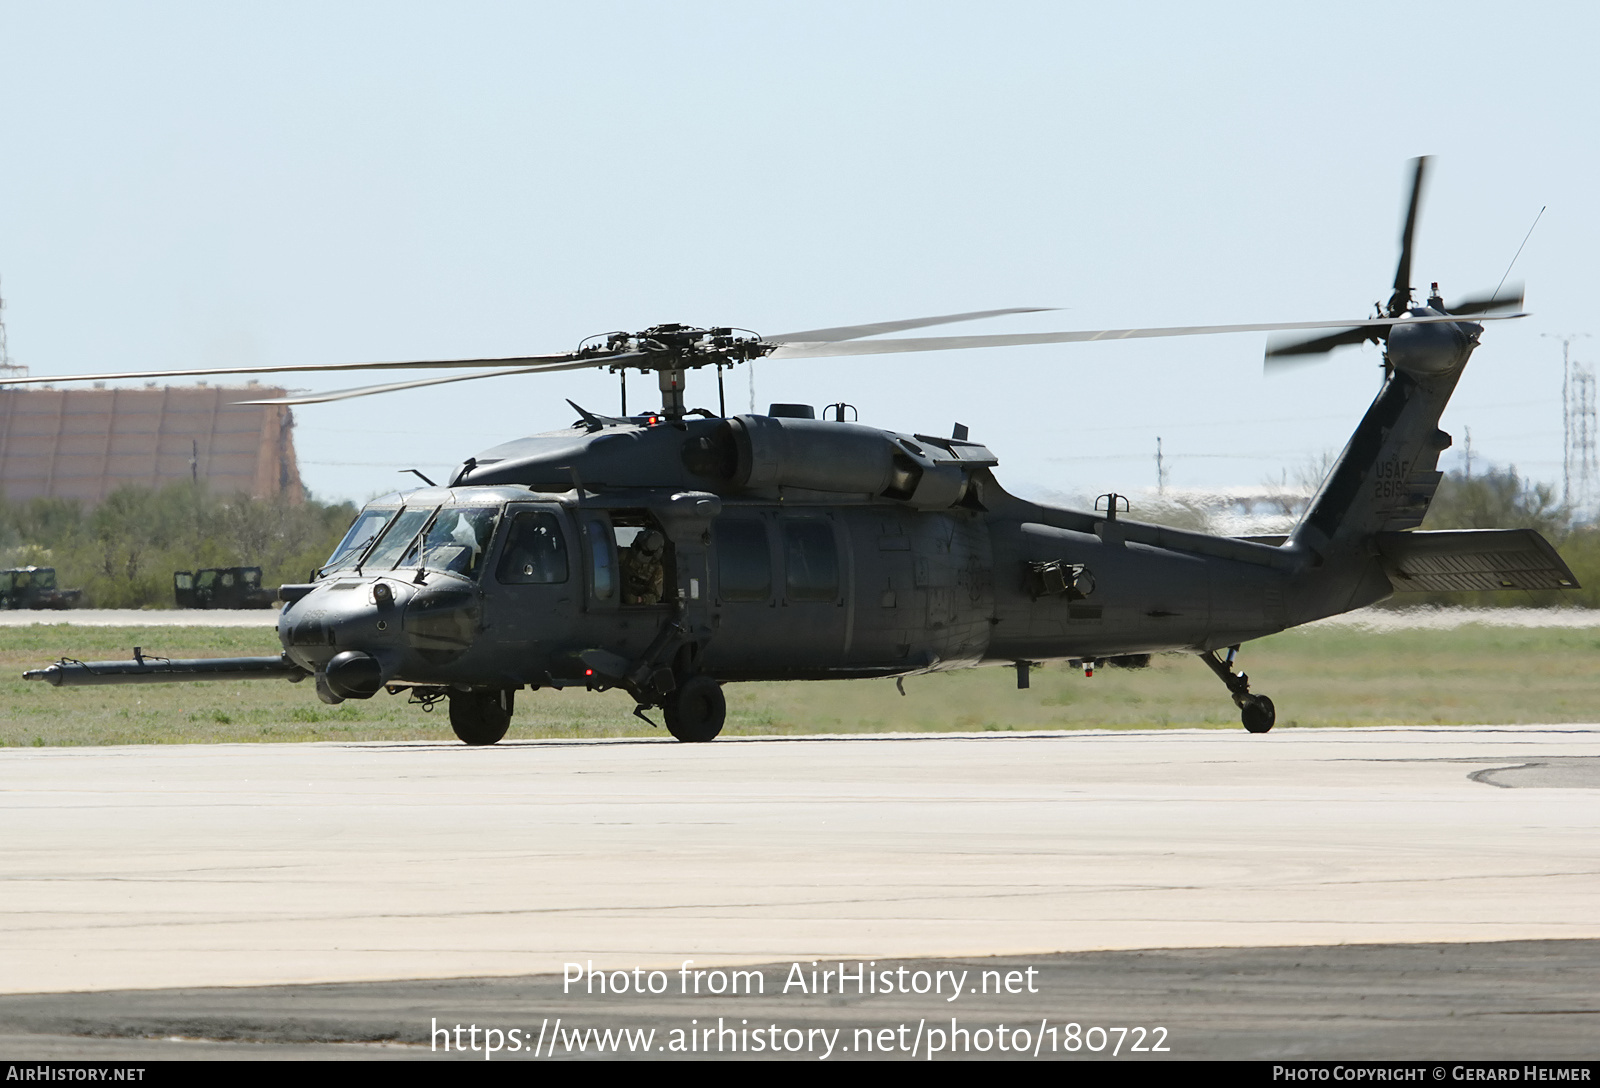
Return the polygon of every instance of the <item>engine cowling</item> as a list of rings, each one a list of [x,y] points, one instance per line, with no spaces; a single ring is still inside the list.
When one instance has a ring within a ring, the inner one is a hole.
[[[783,487],[891,498],[920,508],[944,509],[962,500],[970,480],[959,461],[936,459],[923,445],[899,435],[855,424],[795,418],[750,415],[731,418],[711,432],[688,440],[682,457],[689,470],[728,490],[767,490]]]

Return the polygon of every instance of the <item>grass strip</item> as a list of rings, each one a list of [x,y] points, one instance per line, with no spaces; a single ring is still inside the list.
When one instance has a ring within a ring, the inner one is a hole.
[[[1246,645],[1239,661],[1257,690],[1274,698],[1279,728],[1405,724],[1550,723],[1600,721],[1600,629],[1466,627],[1374,633],[1341,628],[1299,629]],[[85,660],[128,658],[134,645],[168,657],[260,655],[280,651],[273,630],[244,628],[97,628],[39,625],[0,630],[0,746],[30,746],[357,740],[454,740],[443,704],[427,715],[400,695],[324,706],[310,684],[263,681],[62,689],[19,679],[22,671],[65,655]],[[902,698],[891,680],[735,684],[725,687],[730,710],[725,735],[1113,728],[1240,728],[1237,712],[1216,677],[1190,656],[1158,656],[1143,670],[1102,669],[1090,680],[1061,663],[1035,671],[1031,689],[1018,692],[1011,669],[989,668],[907,678]],[[510,737],[576,738],[658,735],[632,715],[626,694],[543,690],[520,692]]]

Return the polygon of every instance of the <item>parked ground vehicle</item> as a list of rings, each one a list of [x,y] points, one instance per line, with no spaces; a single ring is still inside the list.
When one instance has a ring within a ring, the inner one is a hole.
[[[82,597],[82,589],[60,589],[57,585],[57,576],[54,568],[27,567],[0,570],[0,609],[70,609],[79,604]]]
[[[208,568],[193,572],[181,571],[174,573],[174,590],[177,606],[181,608],[226,609],[267,608],[276,602],[275,591],[262,588],[262,571],[260,567],[233,567],[229,568]]]

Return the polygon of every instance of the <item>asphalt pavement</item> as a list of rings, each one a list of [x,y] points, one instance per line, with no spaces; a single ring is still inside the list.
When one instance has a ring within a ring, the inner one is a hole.
[[[487,748],[434,744],[199,745],[0,751],[0,880],[0,1051],[26,1057],[85,1056],[165,1045],[165,1055],[320,1056],[421,1056],[420,1018],[533,1030],[557,1014],[593,1025],[669,1027],[687,1015],[840,1028],[957,1018],[1058,1027],[1165,1027],[1190,1056],[1421,1054],[1469,1046],[1484,1056],[1592,1056],[1600,1012],[1596,950],[1600,945],[1600,725],[1331,730],[1098,732],[734,739],[698,746],[651,740],[509,742]],[[758,966],[768,988],[792,965],[969,963],[996,957],[1037,970],[1038,992],[997,994],[774,994],[632,995],[624,1008],[554,991],[569,963],[640,977]]]

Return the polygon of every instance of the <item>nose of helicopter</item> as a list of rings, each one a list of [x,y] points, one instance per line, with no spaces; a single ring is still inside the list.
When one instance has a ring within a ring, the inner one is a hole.
[[[430,571],[424,583],[401,577],[337,577],[317,584],[284,607],[279,619],[279,637],[290,660],[318,676],[319,693],[325,690],[334,700],[371,697],[404,666],[408,672],[446,665],[468,651],[477,630],[480,608],[474,585],[458,576]]]
[[[403,646],[403,616],[407,602],[417,591],[400,580],[381,578],[335,578],[315,585],[309,592],[287,604],[279,616],[278,637],[290,659],[312,672],[359,675],[350,695],[374,694],[388,670],[365,663],[385,660],[397,663]]]

